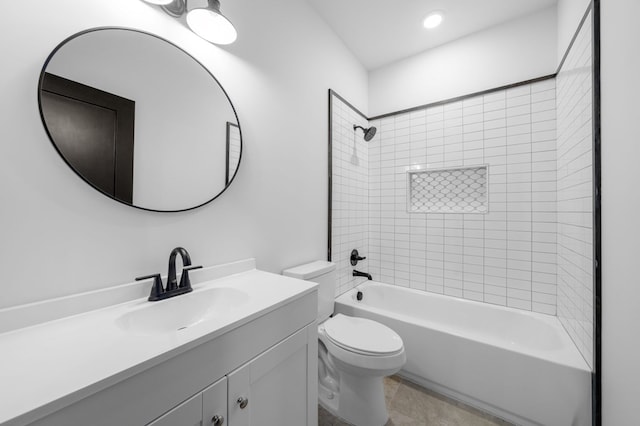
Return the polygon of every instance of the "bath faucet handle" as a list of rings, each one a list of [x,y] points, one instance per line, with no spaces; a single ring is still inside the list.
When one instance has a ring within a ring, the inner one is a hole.
[[[356,266],[358,262],[359,261],[364,260],[367,258],[359,256],[359,253],[357,249],[353,249],[350,255],[350,262],[352,266]]]
[[[191,288],[191,285],[189,276],[188,271],[196,269],[201,269],[203,265],[200,265],[196,266],[187,266],[183,267],[180,282],[178,288]]]
[[[159,300],[164,292],[164,289],[160,273],[150,275],[141,277],[134,278],[138,281],[154,278],[154,282],[148,300],[153,301]]]

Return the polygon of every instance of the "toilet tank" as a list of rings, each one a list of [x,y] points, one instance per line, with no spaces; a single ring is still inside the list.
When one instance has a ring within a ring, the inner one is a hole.
[[[318,283],[318,314],[317,318],[318,322],[325,321],[333,312],[334,306],[336,279],[336,265],[328,261],[317,261],[305,264],[284,270],[283,275],[308,281]]]

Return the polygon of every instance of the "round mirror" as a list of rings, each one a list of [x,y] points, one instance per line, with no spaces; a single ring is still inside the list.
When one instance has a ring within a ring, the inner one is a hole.
[[[50,139],[61,156],[76,173],[97,190],[122,203],[146,210],[172,212],[192,209],[212,201],[228,187],[237,172],[242,152],[242,138],[237,114],[227,94],[212,74],[191,56],[176,46],[156,36],[133,30],[114,28],[99,28],[76,34],[58,45],[45,62],[39,84],[39,102],[41,117]]]

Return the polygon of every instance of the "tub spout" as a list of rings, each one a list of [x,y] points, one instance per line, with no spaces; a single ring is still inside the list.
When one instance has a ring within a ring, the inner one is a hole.
[[[357,271],[358,270],[353,270],[353,274],[352,275],[356,277],[366,277],[369,279],[367,280],[372,280],[372,278],[371,274],[363,272]]]

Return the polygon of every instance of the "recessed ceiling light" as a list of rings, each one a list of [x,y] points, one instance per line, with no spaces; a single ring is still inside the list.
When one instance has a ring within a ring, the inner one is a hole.
[[[423,22],[423,26],[428,29],[432,29],[438,27],[442,22],[444,18],[443,17],[443,13],[441,12],[432,12],[425,18]]]

